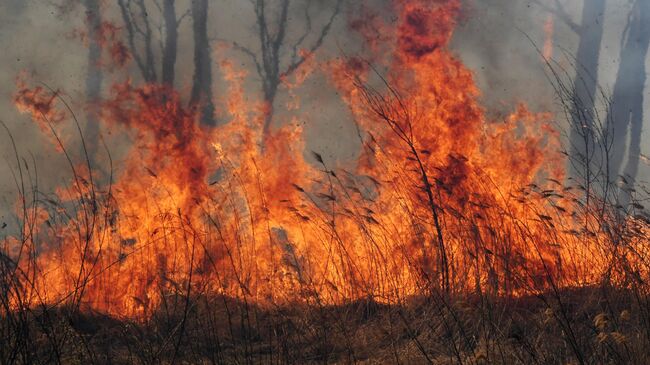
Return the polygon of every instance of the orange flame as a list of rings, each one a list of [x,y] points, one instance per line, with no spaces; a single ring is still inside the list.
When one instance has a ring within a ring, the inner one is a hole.
[[[547,60],[551,59],[553,55],[553,47],[554,25],[554,19],[553,15],[549,14],[545,20],[543,30],[544,30],[545,38],[542,53],[544,59]]]
[[[451,289],[460,291],[484,288],[507,295],[546,288],[549,275],[567,285],[596,279],[607,258],[593,243],[598,239],[571,192],[559,185],[563,174],[558,133],[551,127],[551,115],[531,113],[521,104],[503,121],[486,121],[472,73],[447,49],[461,6],[457,1],[400,0],[393,3],[399,20],[389,27],[376,16],[352,21],[350,26],[368,38],[368,24],[385,30],[384,44],[369,47],[370,56],[313,64],[293,81],[283,80],[291,89],[321,65],[344,98],[356,123],[365,131],[365,143],[355,172],[329,166],[318,153],[314,167],[303,159],[304,139],[297,121],[263,136],[265,105],[248,99],[242,85],[247,74],[226,59],[218,63],[230,87],[221,112],[230,121],[212,130],[201,127],[191,109],[184,107],[177,92],[158,85],[134,86],[130,81],[113,86],[112,96],[102,106],[103,120],[110,129],[130,134],[132,144],[116,182],[99,187],[89,170],[79,167],[71,187],[59,190],[59,200],[38,213],[38,225],[57,216],[69,217],[29,242],[40,248],[32,297],[49,304],[70,301],[115,315],[134,317],[151,315],[171,294],[224,295],[247,297],[261,303],[308,301],[332,304],[369,295],[387,303],[442,287],[436,279],[444,268]],[[60,120],[44,90],[21,87],[15,99],[20,110]],[[374,57],[387,48],[393,57]],[[372,68],[385,70],[381,80]],[[263,152],[259,146],[263,139],[267,140]],[[372,66],[365,59],[377,60]]]

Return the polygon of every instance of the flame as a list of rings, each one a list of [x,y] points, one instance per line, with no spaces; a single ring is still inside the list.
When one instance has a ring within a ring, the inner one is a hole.
[[[89,30],[85,28],[78,28],[69,33],[67,38],[80,40],[87,48],[92,41],[102,49],[107,50],[108,60],[101,59],[96,66],[105,68],[111,70],[123,67],[132,59],[127,47],[121,39],[121,34],[122,28],[109,21],[101,21],[96,24],[93,21],[94,14],[86,13],[86,23],[93,25],[91,34],[89,34]]]
[[[227,122],[213,129],[205,128],[175,90],[152,84],[136,86],[130,80],[116,85],[102,107],[102,121],[110,131],[127,134],[132,142],[120,171],[105,184],[89,168],[77,165],[70,185],[57,191],[58,199],[37,210],[29,227],[40,227],[47,221],[51,228],[7,240],[15,255],[21,242],[40,249],[34,265],[22,259],[23,271],[36,273],[29,297],[38,303],[70,302],[118,316],[147,318],[173,295],[225,295],[248,298],[260,303],[302,302],[335,303],[367,296],[389,303],[434,290],[489,290],[505,296],[545,289],[552,284],[569,285],[597,280],[607,266],[608,254],[596,244],[603,234],[591,229],[597,224],[571,190],[559,184],[564,178],[559,136],[548,113],[533,113],[521,104],[503,120],[488,120],[478,101],[480,94],[470,70],[447,48],[461,9],[459,1],[394,0],[393,8],[399,19],[391,25],[372,12],[367,20],[355,19],[349,25],[367,40],[371,29],[382,28],[382,38],[365,49],[370,54],[319,63],[310,57],[304,70],[283,82],[293,97],[288,108],[297,108],[296,88],[312,73],[322,70],[340,93],[366,138],[355,171],[328,165],[316,152],[313,166],[302,157],[305,146],[299,115],[265,137],[262,133],[267,107],[244,92],[246,73],[226,58],[218,63],[229,88],[218,118]],[[21,85],[14,101],[39,124],[43,116],[57,122],[62,119],[43,89]],[[379,55],[388,49],[391,57]]]
[[[64,120],[65,114],[55,108],[55,103],[58,91],[51,92],[42,86],[30,87],[26,80],[27,76],[22,73],[16,80],[16,84],[18,90],[14,96],[14,103],[20,112],[30,114],[32,120],[34,120],[45,133],[49,132],[48,123],[57,124]]]
[[[545,20],[543,28],[545,36],[543,48],[542,55],[545,60],[550,60],[553,55],[553,47],[554,25],[554,18],[552,14],[548,14],[546,20]]]

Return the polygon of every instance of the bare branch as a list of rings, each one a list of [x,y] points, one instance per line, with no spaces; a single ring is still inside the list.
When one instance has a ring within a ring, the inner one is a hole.
[[[336,17],[340,11],[340,6],[343,0],[337,0],[336,6],[328,21],[322,29],[320,35],[316,41],[308,51],[306,55],[301,56],[296,60],[292,60],[292,63],[288,67],[282,74],[283,77],[289,75],[302,65],[308,57],[312,55],[315,51],[319,49],[323,43],[326,36],[327,36]],[[298,40],[300,41],[294,45],[294,56],[296,55],[297,49],[302,40]],[[308,19],[308,23],[311,23],[309,17]]]
[[[118,4],[120,8],[121,13],[127,32],[127,39],[131,53],[136,62],[137,65],[143,75],[146,74],[144,62],[135,45],[135,30],[130,11],[130,5],[131,1],[127,0],[126,4],[124,0],[118,0]]]
[[[232,43],[233,49],[240,51],[245,54],[249,56],[254,63],[256,67],[257,73],[258,73],[260,77],[264,77],[262,67],[258,59],[256,54],[248,48],[243,46],[238,43],[233,41]],[[216,40],[220,40],[222,39],[218,39]]]
[[[183,20],[191,14],[191,10],[189,9],[187,9],[177,20],[176,25],[177,29],[179,27]]]
[[[293,64],[297,58],[298,49],[307,37],[311,34],[312,28],[312,20],[309,11],[312,1],[308,0],[305,9],[305,16],[306,22],[305,31],[303,34],[293,46],[293,51],[291,61]]]

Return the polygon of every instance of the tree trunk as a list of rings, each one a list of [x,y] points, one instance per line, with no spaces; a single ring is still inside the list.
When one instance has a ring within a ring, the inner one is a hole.
[[[200,120],[202,124],[212,126],[216,124],[214,117],[214,109],[212,89],[212,80],[211,51],[207,33],[208,4],[208,0],[192,0],[193,35],[194,37],[194,65],[195,69],[190,103],[194,106],[200,108]]]
[[[643,95],[646,79],[646,73],[645,62],[650,42],[650,2],[646,0],[637,0],[634,5],[626,33],[620,57],[620,64],[613,92],[610,113],[607,120],[612,124],[610,129],[613,134],[613,151],[610,162],[610,170],[614,177],[621,172],[629,175],[629,184],[634,183],[638,170],[643,119]],[[628,129],[630,129],[630,144],[628,150],[628,160],[624,171],[622,167],[625,153],[625,141]]]
[[[89,44],[86,83],[86,98],[89,106],[86,115],[86,121],[84,137],[86,144],[86,152],[91,162],[93,162],[96,154],[98,143],[100,125],[98,107],[98,103],[100,99],[101,88],[103,76],[100,68],[101,54],[101,46],[99,36],[101,24],[101,17],[99,0],[84,0]]]
[[[258,73],[262,81],[262,90],[264,94],[265,111],[263,126],[261,147],[263,150],[270,133],[274,110],[274,103],[282,78],[290,75],[300,67],[305,61],[306,57],[298,53],[298,49],[306,49],[310,55],[320,48],[329,32],[334,20],[339,12],[342,0],[337,0],[336,6],[327,23],[323,24],[317,39],[309,46],[303,43],[312,30],[312,25],[309,13],[310,2],[305,2],[305,14],[307,25],[305,31],[291,47],[293,52],[286,67],[281,65],[282,50],[285,45],[285,38],[288,32],[290,24],[289,9],[291,0],[281,0],[278,6],[278,11],[271,15],[267,14],[266,4],[268,0],[257,0],[253,2],[259,34],[260,47],[261,53],[259,58],[249,50],[244,49],[253,59],[257,67]]]
[[[258,26],[260,30],[260,36],[262,55],[262,64],[264,71],[263,87],[265,108],[265,112],[262,139],[262,148],[264,148],[269,137],[274,114],[274,104],[278,89],[280,85],[280,75],[281,49],[287,33],[289,6],[291,1],[287,0],[283,0],[280,5],[280,10],[277,22],[277,30],[274,36],[269,35],[268,25],[265,16],[265,0],[258,0]]]
[[[581,25],[577,29],[580,39],[576,57],[576,75],[574,80],[573,91],[574,96],[571,115],[572,121],[570,134],[571,154],[579,163],[572,167],[571,176],[580,177],[586,180],[590,180],[591,159],[595,152],[595,144],[599,140],[593,136],[594,118],[594,105],[597,94],[598,65],[603,31],[603,15],[605,11],[605,0],[586,0],[583,6]]]
[[[177,43],[178,39],[177,22],[174,0],[164,0],[163,11],[165,34],[162,65],[162,83],[173,88],[175,75],[175,66],[177,54]]]
[[[262,148],[265,147],[270,137],[271,130],[271,126],[275,110],[274,109],[275,98],[277,94],[277,90],[279,85],[279,81],[277,82],[273,82],[269,89],[264,94],[264,119],[262,135]]]
[[[141,25],[138,25],[137,15],[132,12],[131,1],[118,0],[118,4],[126,32],[129,48],[145,82],[157,82],[157,76],[153,52],[151,26],[148,17],[148,12],[144,0],[140,0],[134,1],[134,5],[137,6],[141,20]],[[141,37],[143,51],[139,51],[138,41]]]

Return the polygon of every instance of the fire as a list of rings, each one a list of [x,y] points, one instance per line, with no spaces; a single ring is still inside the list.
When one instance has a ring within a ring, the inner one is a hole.
[[[519,105],[505,120],[487,120],[478,100],[479,92],[470,70],[447,48],[461,9],[459,1],[396,0],[392,6],[399,17],[395,24],[382,23],[378,15],[350,22],[366,38],[370,29],[383,28],[382,45],[371,44],[368,55],[320,63],[310,58],[304,71],[283,82],[291,91],[313,72],[325,71],[364,133],[365,143],[355,172],[329,165],[315,152],[313,166],[303,158],[305,143],[297,120],[263,136],[266,105],[249,100],[242,85],[247,74],[225,59],[218,66],[230,85],[220,118],[228,121],[215,128],[201,127],[193,110],[185,106],[177,92],[161,85],[135,85],[130,80],[113,86],[110,98],[101,105],[103,123],[109,130],[127,134],[133,143],[118,174],[104,179],[86,166],[77,166],[70,185],[58,191],[58,199],[38,208],[31,225],[40,229],[39,235],[21,234],[28,247],[40,247],[32,265],[26,255],[19,260],[23,271],[34,273],[31,305],[70,302],[109,314],[137,318],[149,316],[176,294],[242,296],[262,304],[289,302],[337,303],[368,296],[384,302],[399,302],[406,297],[439,290],[454,291],[489,290],[498,294],[511,295],[597,279],[606,266],[608,252],[598,252],[595,243],[602,233],[589,230],[596,224],[572,190],[558,183],[564,179],[559,137],[550,114],[536,114]],[[21,110],[31,113],[37,123],[61,121],[53,97],[40,87],[29,89],[21,83],[15,101]],[[9,245],[18,246],[21,238],[10,238]],[[390,58],[376,54],[390,48]]]
[[[543,26],[545,37],[542,53],[543,58],[546,60],[552,59],[553,53],[553,47],[554,25],[554,20],[553,15],[549,14],[546,19]]]
[[[105,21],[100,21],[93,28],[94,35],[89,33],[86,29],[75,29],[67,36],[72,39],[79,39],[85,46],[89,45],[91,40],[95,42],[101,48],[107,50],[108,60],[100,60],[96,66],[100,66],[109,69],[123,67],[132,59],[127,47],[121,39],[121,28],[111,22]],[[86,23],[90,24],[94,24],[93,19],[93,15],[87,13],[86,18]]]
[[[61,111],[56,109],[54,105],[58,92],[49,90],[44,86],[29,87],[26,81],[27,75],[21,74],[16,80],[16,84],[18,90],[14,96],[14,103],[19,111],[30,114],[31,118],[37,123],[43,132],[48,133],[50,130],[48,124],[51,123],[56,124],[62,122],[65,116]]]

